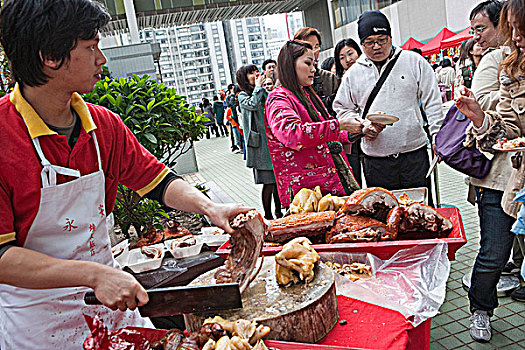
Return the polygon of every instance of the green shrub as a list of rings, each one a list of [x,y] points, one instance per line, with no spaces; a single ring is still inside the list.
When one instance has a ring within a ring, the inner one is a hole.
[[[84,95],[84,99],[88,102],[103,106],[119,115],[128,128],[134,133],[140,143],[156,157],[164,162],[169,168],[173,168],[176,163],[178,157],[187,152],[193,145],[193,141],[203,136],[206,129],[201,120],[201,116],[195,113],[195,107],[189,107],[184,97],[177,94],[175,90],[153,80],[147,75],[140,77],[134,75],[130,78],[112,78],[106,77],[97,83],[93,91]],[[129,237],[129,227],[133,226],[140,237],[146,229],[167,215],[159,203],[146,199],[142,199],[134,192],[123,186],[119,186],[119,191],[114,209],[115,221],[121,228],[123,233]]]

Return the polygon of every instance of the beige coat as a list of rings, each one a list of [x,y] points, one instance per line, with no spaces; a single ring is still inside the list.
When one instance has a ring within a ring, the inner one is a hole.
[[[498,123],[499,116],[503,119],[503,125],[507,139],[513,139],[525,135],[525,76],[520,76],[519,81],[511,78],[503,72],[500,78],[500,101],[496,108],[497,114],[493,112],[487,112],[486,120],[483,125],[490,125],[490,128],[486,131],[483,134],[490,132],[494,125]],[[515,195],[525,184],[525,161],[523,161],[519,169],[513,169],[511,176],[506,186],[502,201],[503,210],[509,215],[516,217],[520,208],[520,203],[513,201]],[[489,151],[491,146],[487,143],[483,145],[478,141],[478,145],[482,150]]]

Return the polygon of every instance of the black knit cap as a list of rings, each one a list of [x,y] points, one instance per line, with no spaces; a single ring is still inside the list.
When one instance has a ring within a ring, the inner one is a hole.
[[[380,11],[375,10],[373,11],[367,11],[362,14],[359,18],[358,23],[358,33],[361,43],[368,37],[372,35],[387,35],[391,36],[391,30],[389,22],[386,16]]]

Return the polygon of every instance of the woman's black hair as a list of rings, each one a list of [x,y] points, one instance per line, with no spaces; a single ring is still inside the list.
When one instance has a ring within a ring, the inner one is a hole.
[[[469,58],[472,64],[474,64],[473,55],[469,52],[473,49],[475,42],[473,38],[463,41],[460,47],[460,54],[458,63],[461,67],[462,66],[464,65],[467,58]]]
[[[447,67],[451,67],[452,65],[450,59],[445,57],[441,62],[441,67],[443,68]]]
[[[110,16],[104,7],[98,1],[84,0],[5,0],[0,10],[0,40],[11,66],[11,70],[15,81],[22,85],[37,86],[45,84],[50,78],[43,70],[43,58],[57,60],[60,64],[54,69],[59,69],[64,63],[70,59],[70,51],[76,47],[78,40],[91,40],[95,38],[99,30],[109,22]]]
[[[211,104],[208,98],[204,98],[203,97],[202,102],[203,107],[207,107],[207,106],[211,105]]]
[[[236,77],[237,83],[241,90],[242,90],[251,95],[255,87],[251,85],[248,79],[247,75],[256,71],[258,71],[258,67],[253,64],[249,64],[243,66],[238,69],[236,73]]]
[[[335,61],[334,57],[328,57],[321,63],[320,68],[327,71],[331,71],[332,66],[334,65]]]
[[[345,70],[341,63],[339,59],[339,57],[341,50],[345,47],[350,47],[354,49],[357,53],[359,57],[362,53],[362,52],[359,46],[356,41],[350,38],[348,39],[344,39],[338,42],[334,49],[334,56],[336,67],[336,75],[340,78],[342,77],[345,71]]]

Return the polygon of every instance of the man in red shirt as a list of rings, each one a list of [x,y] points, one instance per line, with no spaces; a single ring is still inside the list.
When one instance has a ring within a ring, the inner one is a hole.
[[[173,173],[140,145],[118,116],[102,107],[85,103],[78,93],[88,93],[101,77],[102,65],[107,62],[99,47],[99,29],[109,21],[109,16],[103,6],[92,0],[8,0],[3,2],[0,12],[0,41],[10,62],[16,85],[14,91],[0,100],[0,240],[0,348],[80,348],[87,331],[81,313],[104,314],[113,329],[128,325],[151,326],[138,313],[130,311],[148,302],[148,294],[132,275],[114,267],[106,226],[106,215],[112,211],[118,184],[122,183],[143,196],[158,200],[173,208],[208,215],[214,224],[230,232],[229,220],[247,209],[238,204],[216,204]],[[83,309],[82,295],[92,288],[99,300],[109,308]]]

